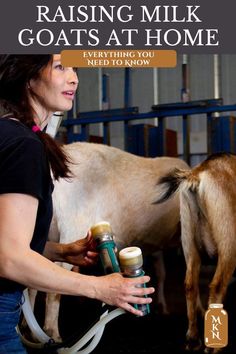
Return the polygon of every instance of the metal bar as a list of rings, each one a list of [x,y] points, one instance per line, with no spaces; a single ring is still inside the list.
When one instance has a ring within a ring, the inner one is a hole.
[[[183,156],[185,161],[189,164],[190,164],[190,124],[188,115],[184,115],[183,118],[183,122],[182,120],[183,126]]]
[[[128,134],[129,124],[129,120],[125,121],[124,122],[124,141],[125,149],[127,152],[128,148]]]
[[[103,106],[103,91],[102,93],[103,87],[103,70],[102,68],[98,68],[97,70],[98,80],[98,108],[99,110],[106,109]],[[103,129],[103,124],[101,123],[99,123],[97,128],[97,133],[100,137],[102,135]]]
[[[88,141],[89,139],[89,125],[85,123],[84,123],[82,124],[81,125],[81,136],[82,140],[84,140]]]
[[[109,110],[110,108],[110,78],[109,74],[103,74],[102,79],[102,109],[105,110]],[[102,129],[103,143],[109,145],[110,145],[110,124],[108,123],[103,123],[102,125]]]
[[[166,137],[165,122],[164,117],[160,117],[162,118],[159,118],[158,123],[158,156],[162,156],[166,155]]]
[[[130,83],[131,79],[131,69],[127,68],[125,68],[124,77],[124,105],[125,109],[128,109],[130,107],[131,103],[131,87]],[[128,148],[128,132],[130,121],[128,120],[124,120],[124,141],[125,149],[127,152]]]
[[[80,112],[77,117],[77,118],[81,119],[86,118],[92,118],[94,117],[103,115],[104,116],[111,116],[121,114],[137,114],[138,112],[138,107],[129,107],[129,108],[111,109],[107,110],[103,110],[84,112]],[[68,117],[71,117],[70,113],[69,115],[68,113]]]
[[[129,68],[125,68],[125,72],[124,74],[125,76],[124,81],[125,79],[125,83],[124,88],[125,86],[124,95],[124,106],[125,108],[130,107],[131,103],[131,87],[130,83],[131,79],[131,69]]]
[[[217,98],[221,97],[222,82],[221,67],[221,59],[219,54],[215,54],[213,55],[214,79],[214,97]],[[220,116],[219,115],[219,113],[217,111],[214,115],[214,117]]]
[[[189,68],[188,57],[187,55],[183,55],[182,72],[182,83],[181,98],[183,103],[185,104],[190,102],[189,75]],[[190,164],[190,121],[188,115],[183,115],[182,123],[183,129],[183,156],[185,161],[189,164]],[[189,106],[193,107],[193,102],[191,102]]]
[[[172,110],[177,108],[196,107],[200,106],[203,107],[210,106],[221,105],[223,104],[223,100],[220,98],[214,99],[216,98],[213,99],[199,100],[184,102],[169,103],[163,104],[153,105],[152,108],[153,110],[168,109]]]
[[[110,78],[109,74],[103,74],[102,79],[102,108],[103,110],[107,110],[110,109]]]
[[[156,105],[157,107],[159,100],[159,73],[158,68],[153,68],[153,99],[154,105]],[[154,118],[154,126],[158,126],[158,118]]]
[[[73,141],[73,137],[74,133],[73,130],[73,126],[68,126],[67,129],[67,143],[72,143]]]
[[[207,153],[209,156],[212,152],[212,113],[208,113],[207,116]]]
[[[88,118],[77,118],[73,119],[69,118],[63,122],[63,126],[79,125],[84,124],[93,124],[101,122],[112,122],[121,121],[140,120],[148,118],[159,117],[157,118],[166,117],[175,117],[187,115],[206,114],[216,112],[225,112],[236,111],[236,105],[226,105],[224,106],[214,106],[204,107],[184,108],[176,109],[172,111],[167,110],[163,110],[157,113],[156,111],[152,111],[145,113],[123,114],[119,114],[111,116],[107,116],[102,114],[101,113],[94,117]]]
[[[110,145],[110,130],[109,123],[104,123],[103,126],[103,143],[107,145]]]

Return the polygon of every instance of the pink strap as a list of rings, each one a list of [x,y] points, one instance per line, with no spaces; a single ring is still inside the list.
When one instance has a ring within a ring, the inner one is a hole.
[[[36,133],[36,132],[41,131],[41,128],[37,125],[33,125],[32,127],[32,131]]]

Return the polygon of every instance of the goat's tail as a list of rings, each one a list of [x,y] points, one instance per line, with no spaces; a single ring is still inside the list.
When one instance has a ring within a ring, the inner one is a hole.
[[[168,200],[171,196],[172,196],[180,189],[184,189],[189,190],[193,192],[196,192],[200,181],[198,173],[194,173],[194,170],[186,170],[178,169],[176,168],[165,176],[161,177],[157,184],[159,186],[161,186],[162,190],[160,197],[154,202],[157,204],[161,203]]]

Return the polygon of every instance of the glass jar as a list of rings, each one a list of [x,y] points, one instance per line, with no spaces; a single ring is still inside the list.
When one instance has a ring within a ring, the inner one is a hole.
[[[228,317],[227,313],[223,308],[223,304],[210,304],[208,309],[205,314],[204,331],[205,344],[207,347],[214,348],[219,348],[227,346],[228,342]]]

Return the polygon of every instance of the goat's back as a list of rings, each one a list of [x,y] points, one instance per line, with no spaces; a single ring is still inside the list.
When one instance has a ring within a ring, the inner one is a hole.
[[[159,178],[175,168],[189,168],[181,159],[163,157],[159,158],[144,158],[123,151],[119,149],[100,144],[84,143],[74,143],[63,147],[72,160],[71,168],[74,176],[70,181],[62,180],[56,182],[53,196],[54,200],[54,209],[61,234],[61,242],[68,242],[79,237],[83,237],[92,225],[102,220],[106,220],[110,222],[116,237],[116,241],[121,244],[140,244],[156,245],[160,246],[168,242],[175,232],[179,221],[179,200],[178,195],[161,206],[154,203],[159,196],[161,188],[157,185]]]

